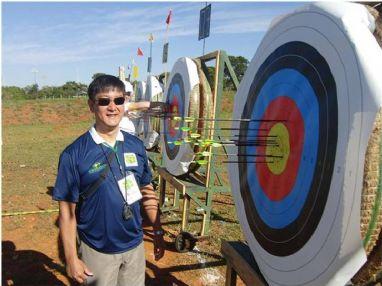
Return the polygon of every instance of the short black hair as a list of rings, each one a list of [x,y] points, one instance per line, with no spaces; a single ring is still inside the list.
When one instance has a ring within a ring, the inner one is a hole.
[[[125,89],[124,83],[118,78],[114,76],[110,75],[100,75],[91,82],[88,88],[88,95],[89,99],[94,101],[96,97],[97,94],[101,92],[107,92],[116,89],[124,93]]]

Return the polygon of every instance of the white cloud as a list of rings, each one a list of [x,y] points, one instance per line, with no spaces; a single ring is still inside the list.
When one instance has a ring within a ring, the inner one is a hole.
[[[71,20],[47,26],[32,25],[15,27],[13,31],[9,30],[3,30],[3,61],[7,63],[42,64],[76,62],[91,59],[104,58],[113,53],[127,49],[134,50],[139,46],[146,45],[148,34],[153,33],[156,41],[162,41],[165,37],[165,20],[169,9],[173,8],[173,19],[171,23],[169,33],[170,37],[197,35],[198,31],[199,11],[201,7],[200,3],[154,3],[147,7],[109,11],[106,13],[104,9],[90,9],[87,14],[82,17],[74,17],[77,21]],[[211,33],[248,33],[266,30],[273,17],[280,12],[260,9],[241,9],[239,5],[228,5],[228,9],[223,3],[217,3],[216,9],[213,2]]]

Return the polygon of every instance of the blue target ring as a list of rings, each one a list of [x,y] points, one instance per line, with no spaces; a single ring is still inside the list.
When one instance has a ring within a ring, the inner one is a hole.
[[[304,142],[303,149],[295,185],[289,194],[282,201],[276,201],[272,200],[263,192],[258,180],[255,163],[247,163],[247,180],[252,198],[261,218],[269,227],[280,229],[292,223],[299,215],[309,192],[317,157],[319,125],[318,102],[314,91],[307,78],[299,72],[293,69],[288,68],[278,71],[269,77],[261,89],[259,93],[251,115],[251,119],[263,118],[264,112],[271,102],[281,96],[286,96],[292,99],[296,104],[302,115],[305,127]],[[252,120],[249,124],[248,139],[255,138],[259,133],[260,123]],[[246,149],[246,154],[257,154],[257,146],[248,146]]]
[[[296,165],[297,172],[291,189],[279,200],[271,199],[260,184],[258,174],[259,170],[266,170],[270,166],[258,165],[262,163],[251,163],[252,159],[247,159],[244,154],[256,154],[261,147],[249,146],[238,146],[239,177],[244,179],[240,180],[240,190],[249,227],[261,247],[269,253],[276,256],[287,256],[298,252],[307,242],[316,230],[324,211],[329,191],[333,171],[337,145],[338,127],[338,110],[336,84],[328,64],[323,56],[313,47],[308,44],[296,41],[284,44],[272,52],[260,66],[253,79],[242,114],[241,118],[276,120],[282,121],[284,118],[277,118],[277,114],[283,114],[279,106],[273,112],[267,108],[274,102],[283,97],[288,99],[296,108],[303,123],[303,129],[298,142],[302,142],[300,159]],[[245,140],[249,140],[256,137],[259,133],[253,129],[260,127],[262,123],[244,121],[240,123],[239,137]],[[264,118],[265,113],[269,115],[275,118]],[[272,178],[277,182],[277,177],[272,174]]]

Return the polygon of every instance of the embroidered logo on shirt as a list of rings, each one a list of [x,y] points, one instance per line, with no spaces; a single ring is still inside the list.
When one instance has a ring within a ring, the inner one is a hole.
[[[138,166],[138,163],[135,153],[124,153],[125,166],[128,167]]]
[[[106,167],[106,164],[102,164],[99,162],[97,162],[93,164],[89,171],[90,174],[101,171],[102,170]]]

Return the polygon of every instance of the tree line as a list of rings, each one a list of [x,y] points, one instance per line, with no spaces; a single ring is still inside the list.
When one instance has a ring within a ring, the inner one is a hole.
[[[37,84],[29,85],[25,87],[10,86],[6,86],[2,87],[2,100],[17,99],[37,99],[60,98],[69,98],[85,96],[87,95],[87,85],[82,83],[78,83],[73,81],[70,81],[61,86],[44,86],[40,89]]]
[[[39,99],[60,98],[87,97],[87,85],[73,81],[69,81],[61,86],[43,86],[41,89],[37,84],[29,85],[25,87],[7,86],[2,87],[2,100],[19,99]],[[248,66],[249,62],[247,59],[241,56],[229,56],[229,59],[237,77],[240,82]],[[227,71],[225,71],[224,79],[224,85],[225,89],[232,90],[233,88],[233,84],[228,75]],[[215,72],[215,67],[208,67],[208,78],[213,80]],[[91,77],[93,79],[105,73],[96,73]],[[164,77],[164,72],[158,78]]]

